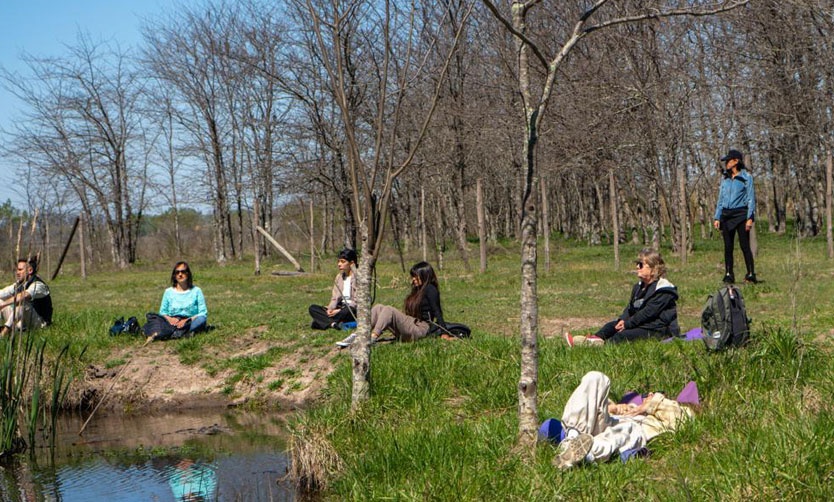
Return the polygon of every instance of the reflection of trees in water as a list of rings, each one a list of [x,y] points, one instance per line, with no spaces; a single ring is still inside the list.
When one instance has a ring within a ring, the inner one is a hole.
[[[169,472],[168,481],[176,501],[183,501],[196,502],[214,500],[217,483],[216,473],[213,466],[209,464],[197,463],[188,458],[180,460]]]

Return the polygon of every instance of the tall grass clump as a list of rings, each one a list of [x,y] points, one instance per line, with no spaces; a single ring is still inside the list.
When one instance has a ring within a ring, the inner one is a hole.
[[[301,421],[291,432],[288,451],[291,461],[288,477],[294,485],[297,493],[302,497],[311,496],[328,488],[333,478],[337,476],[343,469],[343,462],[331,444],[325,429],[317,427],[313,427]]]
[[[46,340],[37,338],[34,334],[23,333],[14,328],[8,336],[0,340],[0,351],[2,351],[2,366],[0,366],[0,416],[2,431],[0,435],[0,458],[6,458],[25,449],[27,444],[21,432],[21,419],[26,420],[30,447],[34,448],[39,423],[43,424],[42,430],[47,434],[55,430],[57,415],[61,408],[70,384],[70,379],[64,367],[69,345],[65,346],[53,361],[46,360]],[[50,371],[49,382],[44,379],[44,370]],[[50,445],[54,448],[54,434],[50,434]]]

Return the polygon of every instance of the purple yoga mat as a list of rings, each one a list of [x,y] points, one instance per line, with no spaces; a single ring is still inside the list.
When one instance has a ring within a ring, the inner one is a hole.
[[[697,385],[695,381],[689,381],[684,387],[675,400],[682,404],[690,404],[699,405],[700,403],[699,395]],[[643,403],[643,398],[641,394],[635,391],[631,391],[623,395],[619,403],[639,405]]]
[[[689,342],[697,340],[703,339],[702,329],[699,327],[690,330],[680,337],[670,337],[662,341],[663,343],[667,343],[671,342],[676,339]]]

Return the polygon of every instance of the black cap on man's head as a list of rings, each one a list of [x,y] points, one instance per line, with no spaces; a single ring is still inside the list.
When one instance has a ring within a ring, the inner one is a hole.
[[[734,149],[730,149],[727,154],[720,158],[720,161],[726,162],[732,159],[736,159],[741,162],[743,162],[743,154],[739,151]]]

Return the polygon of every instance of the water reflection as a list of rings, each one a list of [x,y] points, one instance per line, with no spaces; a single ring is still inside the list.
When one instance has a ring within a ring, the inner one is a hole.
[[[285,474],[287,466],[283,423],[262,415],[235,413],[191,413],[135,417],[115,416],[96,418],[87,428],[82,439],[77,434],[82,422],[81,417],[66,416],[60,421],[54,460],[47,449],[39,449],[33,458],[21,458],[19,462],[0,469],[0,500],[13,502],[52,501],[271,501],[294,500],[291,486],[276,482]]]
[[[169,484],[173,493],[175,500],[186,502],[203,502],[215,499],[217,480],[214,468],[211,464],[195,463],[192,459],[184,458],[177,463],[167,474]]]

